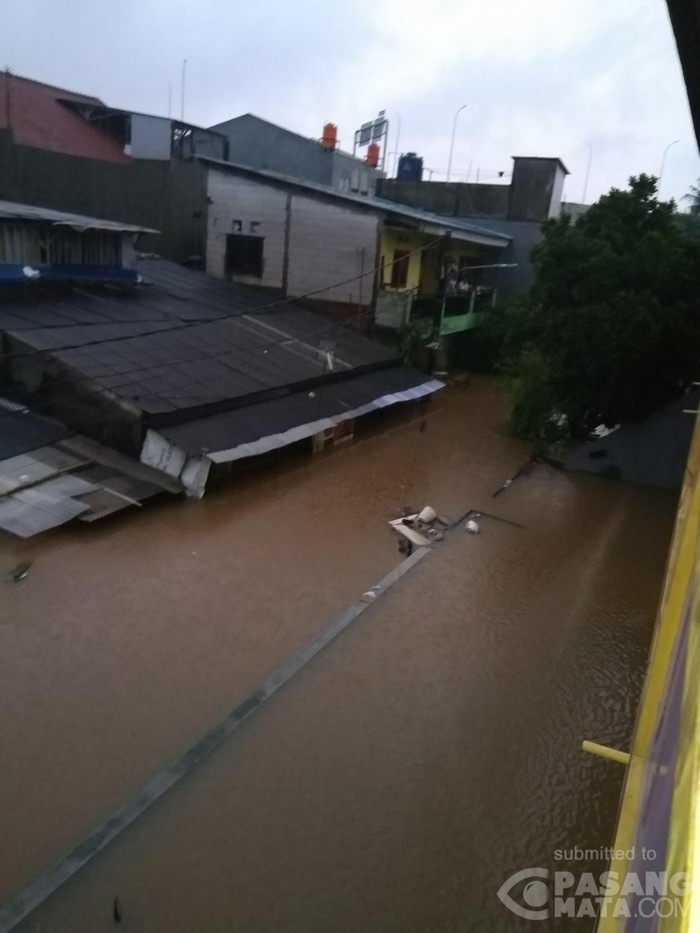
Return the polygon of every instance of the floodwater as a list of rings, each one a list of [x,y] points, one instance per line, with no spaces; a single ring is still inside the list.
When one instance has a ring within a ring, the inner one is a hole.
[[[611,846],[623,772],[620,766],[586,756],[579,750],[582,738],[628,748],[674,519],[675,499],[668,493],[537,467],[496,497],[491,495],[526,459],[526,449],[504,435],[504,405],[496,381],[477,378],[468,389],[445,389],[426,410],[386,418],[346,447],[313,460],[300,457],[222,487],[198,503],[165,502],[89,527],[75,526],[24,543],[0,537],[0,574],[23,560],[35,561],[25,582],[0,586],[0,904],[61,855],[398,563],[400,557],[385,525],[399,507],[429,505],[454,518],[472,507],[518,524],[484,518],[478,537],[456,529],[205,762],[25,921],[20,929],[65,933],[113,930],[113,900],[119,896],[124,929],[153,933],[240,931],[247,933],[454,933],[508,933],[535,928],[500,904],[495,893],[511,873],[534,866],[604,871],[604,858],[563,865],[555,850]],[[591,919],[534,924],[541,930],[591,930]]]

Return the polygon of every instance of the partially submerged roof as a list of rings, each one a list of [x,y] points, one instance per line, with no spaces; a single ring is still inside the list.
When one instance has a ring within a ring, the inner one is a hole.
[[[89,522],[129,507],[138,506],[140,502],[164,491],[181,492],[181,484],[164,474],[80,435],[71,435],[65,425],[0,398],[0,529],[24,539],[76,519]]]
[[[145,284],[136,295],[103,290],[92,294],[84,290],[59,300],[37,303],[0,303],[0,330],[7,332],[17,363],[25,356],[51,360],[55,403],[67,391],[67,400],[76,399],[76,381],[87,398],[93,392],[118,401],[146,431],[141,460],[180,479],[190,493],[201,495],[202,487],[197,469],[192,476],[187,460],[222,462],[253,456],[292,443],[377,409],[423,397],[441,388],[443,384],[404,366],[396,352],[289,300],[273,300],[251,289],[218,280],[159,259],[140,263]],[[58,360],[71,370],[71,380],[63,391],[54,363]]]
[[[0,222],[7,221],[15,221],[45,223],[57,226],[66,226],[80,232],[91,229],[109,232],[140,233],[159,233],[158,230],[111,220],[106,220],[22,203],[0,200]]]
[[[401,402],[417,400],[443,387],[443,383],[431,379],[421,372],[404,366],[398,366],[355,376],[345,380],[318,387],[316,391],[297,392],[244,408],[235,409],[205,418],[160,428],[159,433],[191,456],[200,456],[203,452],[214,462],[228,462],[261,454],[315,435],[340,423]]]
[[[454,238],[499,248],[505,248],[512,238],[506,234],[462,220],[433,213],[429,211],[373,196],[356,195],[338,191],[327,186],[274,172],[199,155],[199,160],[214,169],[245,176],[272,184],[298,188],[326,199],[343,202],[357,208],[370,211],[401,220],[412,222],[422,231],[439,235],[451,234]]]
[[[15,144],[71,155],[125,164],[129,164],[133,160],[123,152],[123,144],[119,139],[85,119],[64,101],[89,105],[104,106],[100,100],[91,96],[58,88],[4,71],[0,73],[0,130],[9,130]]]

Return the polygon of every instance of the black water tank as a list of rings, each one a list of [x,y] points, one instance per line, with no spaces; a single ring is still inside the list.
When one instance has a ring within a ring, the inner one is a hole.
[[[423,165],[423,159],[414,153],[408,153],[401,155],[398,162],[397,179],[408,181],[422,181]]]

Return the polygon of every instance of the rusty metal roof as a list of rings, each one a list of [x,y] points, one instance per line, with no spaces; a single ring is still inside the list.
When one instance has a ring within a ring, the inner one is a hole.
[[[87,120],[63,102],[67,100],[89,106],[103,106],[99,99],[48,85],[4,71],[0,73],[0,95],[4,105],[0,109],[0,130],[9,130],[15,144],[71,155],[130,165],[133,161],[124,151],[124,144],[119,139]]]

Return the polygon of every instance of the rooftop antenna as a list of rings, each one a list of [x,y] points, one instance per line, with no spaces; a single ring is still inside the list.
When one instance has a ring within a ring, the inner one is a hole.
[[[184,122],[185,108],[185,85],[186,71],[187,59],[184,59],[182,66],[181,89],[181,122]]]
[[[170,80],[168,82],[168,107],[167,114],[169,119],[171,118],[172,104],[172,84]]]

